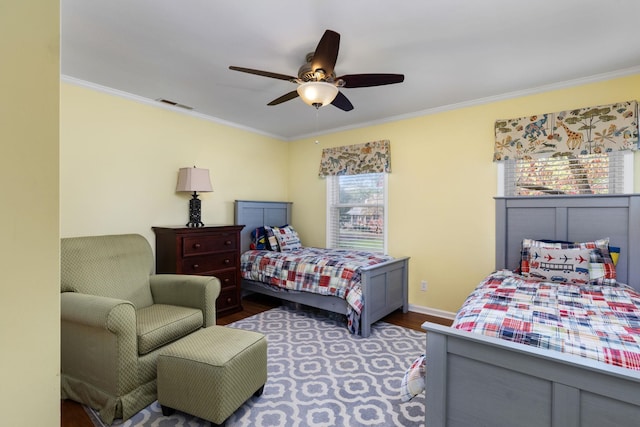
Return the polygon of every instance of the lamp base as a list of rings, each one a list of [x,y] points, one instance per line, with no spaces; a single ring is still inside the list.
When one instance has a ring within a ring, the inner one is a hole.
[[[197,192],[196,194],[195,190],[189,203],[189,221],[185,226],[192,228],[204,227],[204,223],[201,220],[201,202],[198,198]]]

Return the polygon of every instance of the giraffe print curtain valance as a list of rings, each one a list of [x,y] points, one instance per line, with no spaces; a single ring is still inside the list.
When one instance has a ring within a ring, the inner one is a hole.
[[[638,106],[636,100],[613,104],[512,119],[497,120],[495,124],[495,138],[494,161],[513,159],[540,158],[544,157],[597,154],[623,150],[638,150]]]
[[[336,175],[350,175],[374,173],[390,172],[390,144],[389,140],[380,140],[361,144],[323,149],[319,172],[320,177]]]

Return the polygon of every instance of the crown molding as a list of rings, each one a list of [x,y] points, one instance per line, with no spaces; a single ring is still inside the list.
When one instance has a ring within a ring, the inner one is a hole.
[[[640,73],[640,66],[610,72],[531,88],[473,100],[436,107],[400,115],[392,116],[377,120],[358,123],[352,125],[334,128],[323,131],[288,137],[269,133],[236,123],[182,108],[173,106],[154,100],[65,75],[61,75],[61,81],[121,97],[148,105],[172,111],[216,123],[287,142],[310,138],[314,138],[334,133],[346,131],[435,114],[475,106],[562,89],[618,78]]]

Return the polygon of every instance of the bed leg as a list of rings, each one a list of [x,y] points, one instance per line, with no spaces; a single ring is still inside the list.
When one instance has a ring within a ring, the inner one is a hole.
[[[403,297],[403,305],[402,309],[405,314],[409,311],[408,290],[408,258],[404,260],[403,269],[402,287]]]
[[[362,338],[366,338],[370,336],[371,329],[371,325],[367,322],[363,323],[361,323],[361,336]]]

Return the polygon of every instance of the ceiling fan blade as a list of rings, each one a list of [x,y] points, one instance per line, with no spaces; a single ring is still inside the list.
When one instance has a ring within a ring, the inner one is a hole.
[[[230,66],[229,69],[233,70],[266,77],[290,81],[295,81],[296,77],[286,75],[282,74],[265,71],[253,69],[234,66]]]
[[[404,81],[404,74],[388,74],[374,73],[372,74],[356,74],[346,75],[336,78],[341,79],[345,82],[343,88],[353,88],[377,86],[400,83]]]
[[[270,106],[277,105],[295,98],[299,96],[298,92],[296,91],[292,91],[274,100],[267,104],[268,105]]]
[[[350,101],[347,98],[342,92],[338,92],[337,96],[336,97],[331,103],[331,104],[344,111],[350,111],[354,108]]]
[[[340,34],[331,30],[326,30],[315,50],[311,64],[312,72],[318,69],[322,69],[327,77],[332,74],[337,60],[340,42]]]

